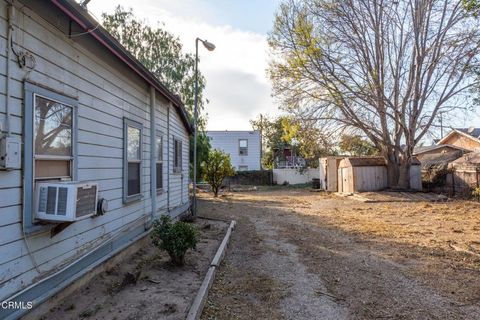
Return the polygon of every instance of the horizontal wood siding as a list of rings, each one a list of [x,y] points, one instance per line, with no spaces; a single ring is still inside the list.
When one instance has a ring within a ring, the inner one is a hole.
[[[127,228],[146,223],[151,211],[150,186],[150,139],[149,86],[88,36],[69,39],[62,30],[58,29],[39,16],[51,15],[57,25],[68,25],[60,16],[48,12],[50,4],[37,5],[35,12],[26,6],[17,12],[15,35],[16,50],[27,50],[35,55],[36,68],[29,74],[19,68],[13,60],[10,67],[13,79],[11,83],[11,126],[13,134],[23,135],[23,84],[25,80],[40,84],[65,95],[78,99],[77,148],[78,180],[99,182],[99,197],[109,201],[109,210],[105,215],[76,222],[52,238],[48,232],[30,236],[26,243],[22,229],[22,170],[0,171],[0,300],[5,298],[43,278],[120,233]],[[167,213],[167,193],[171,192],[170,208],[188,202],[188,134],[174,109],[170,113],[171,133],[184,139],[183,186],[179,175],[173,175],[168,186],[167,179],[167,156],[173,157],[173,149],[167,150],[167,109],[170,103],[157,96],[157,129],[164,133],[164,185],[168,188],[158,196],[160,213]],[[123,117],[142,123],[143,127],[142,182],[142,199],[127,205],[122,203],[123,169]],[[4,122],[6,115],[5,105],[6,63],[6,2],[0,2],[0,121]]]
[[[260,136],[260,131],[208,131],[207,135],[210,139],[210,143],[213,149],[219,149],[226,153],[230,154],[232,164],[237,171],[240,166],[247,166],[249,170],[260,170],[261,147]],[[248,140],[248,155],[239,155],[239,139],[244,139]]]
[[[170,161],[169,165],[170,181],[169,185],[170,201],[170,209],[179,206],[188,202],[189,162],[189,147],[188,134],[185,128],[181,123],[178,113],[170,111],[170,144],[169,153]],[[173,149],[174,138],[182,140],[182,169],[180,173],[174,173],[173,171],[174,147]]]

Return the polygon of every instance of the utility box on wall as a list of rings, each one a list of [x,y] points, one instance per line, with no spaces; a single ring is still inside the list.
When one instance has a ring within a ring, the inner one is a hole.
[[[19,137],[13,136],[5,136],[0,139],[0,169],[4,170],[17,169],[21,169],[21,141]]]

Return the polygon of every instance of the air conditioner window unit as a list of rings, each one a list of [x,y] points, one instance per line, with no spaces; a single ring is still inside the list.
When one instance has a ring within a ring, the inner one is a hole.
[[[98,184],[94,183],[76,182],[61,182],[57,183],[37,183],[35,191],[35,215],[36,219],[41,220],[64,222],[69,222],[84,219],[96,214],[98,191]]]

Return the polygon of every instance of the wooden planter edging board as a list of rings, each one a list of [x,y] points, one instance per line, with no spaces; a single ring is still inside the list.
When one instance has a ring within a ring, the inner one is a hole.
[[[220,264],[226,252],[226,249],[230,239],[232,232],[235,229],[236,221],[232,220],[224,238],[217,251],[211,263],[206,275],[187,315],[187,320],[198,320],[201,316],[210,289],[213,283],[215,276],[216,270]]]

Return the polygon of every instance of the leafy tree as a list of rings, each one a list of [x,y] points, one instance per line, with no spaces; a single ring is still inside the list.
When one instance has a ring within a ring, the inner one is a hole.
[[[480,34],[479,25],[459,0],[366,0],[362,1],[306,0],[284,0],[279,9],[269,39],[274,58],[269,69],[275,95],[283,101],[284,108],[298,117],[315,119],[319,128],[327,125],[357,131],[369,139],[386,159],[388,164],[388,181],[390,186],[409,188],[409,173],[413,157],[413,149],[431,129],[440,112],[451,113],[463,110],[470,98],[469,91],[479,83],[473,72],[478,66],[478,55],[480,51]]]
[[[273,168],[275,154],[273,149],[280,148],[287,146],[294,147],[297,154],[307,160],[310,166],[314,167],[318,165],[318,158],[324,155],[332,154],[333,150],[331,140],[326,136],[319,129],[314,126],[314,122],[298,119],[288,116],[280,116],[275,118],[271,118],[261,115],[257,119],[249,121],[254,129],[262,131],[262,145],[266,147],[263,153],[262,163],[265,168]]]
[[[358,135],[352,135],[344,134],[341,138],[339,145],[341,152],[349,154],[353,156],[369,156],[378,154],[378,149],[376,149],[374,145],[367,140]]]
[[[203,169],[204,179],[211,187],[215,197],[217,197],[220,188],[224,180],[227,176],[231,176],[235,174],[234,170],[231,163],[230,155],[223,152],[219,150],[211,150],[208,155],[207,159],[202,165]]]
[[[475,15],[473,16],[478,16],[478,14],[480,10],[480,1],[478,0],[462,0],[464,6],[466,10],[473,13]]]
[[[162,26],[152,27],[135,17],[132,9],[126,10],[118,5],[112,14],[102,13],[102,26],[110,33],[172,92],[179,94],[186,107],[190,120],[193,120],[194,107],[195,55],[184,53],[180,39],[162,28]],[[199,114],[198,120],[197,159],[198,173],[201,177],[201,169],[198,165],[205,160],[210,148],[205,132],[206,118],[204,111],[205,99],[203,95],[205,87],[205,79],[199,70],[198,78],[199,82],[198,90],[199,94],[198,106]],[[193,136],[190,141],[191,149],[191,166],[193,161]]]
[[[200,132],[199,130],[197,138],[197,180],[203,179],[203,170],[202,163],[208,159],[208,155],[211,149],[210,140],[204,131]],[[189,150],[190,156],[190,177],[193,178],[193,169],[194,147],[194,141],[193,137],[189,140],[190,144]]]

